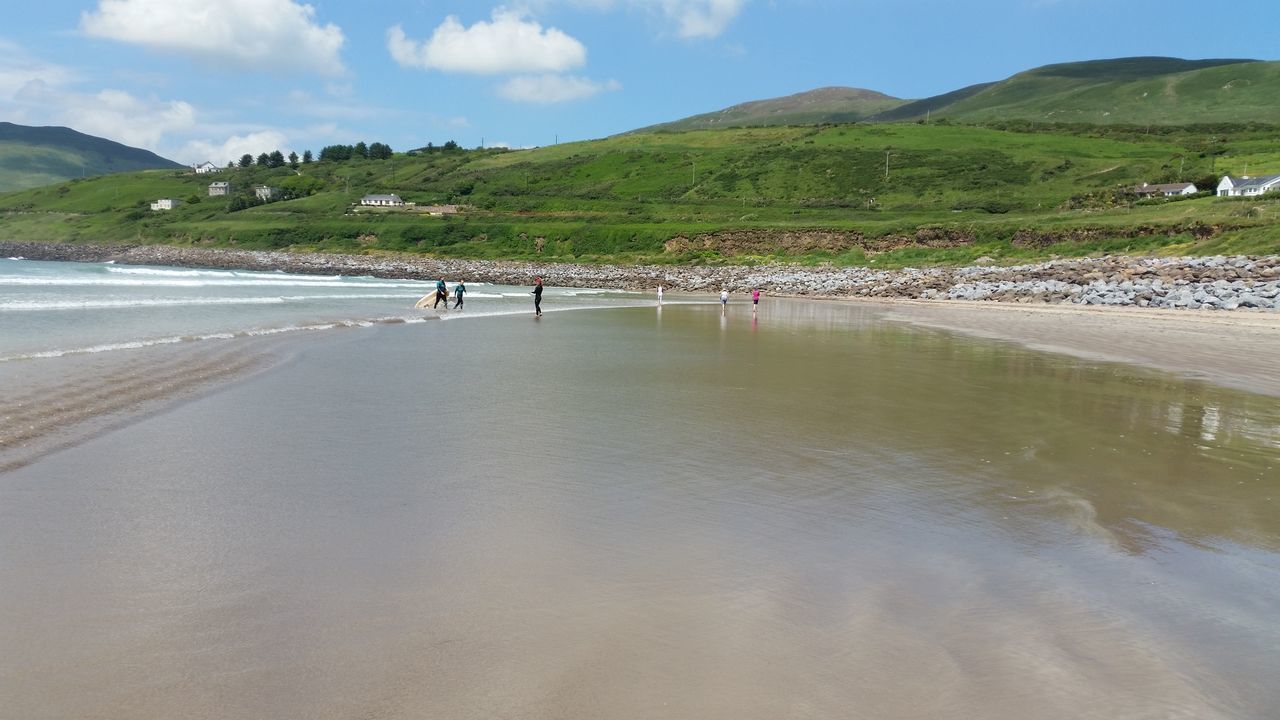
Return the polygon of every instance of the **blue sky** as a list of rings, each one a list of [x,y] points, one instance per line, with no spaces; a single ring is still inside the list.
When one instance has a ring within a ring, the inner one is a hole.
[[[1276,59],[1280,4],[1271,0],[1221,11],[1202,0],[1165,0],[1155,3],[1079,0],[533,0],[506,3],[387,0],[355,2],[272,0],[47,0],[0,9],[0,119],[28,125],[61,125],[154,151],[181,162],[225,162],[246,153],[303,151],[337,143],[386,142],[398,151],[453,139],[465,146],[528,147],[595,138],[736,104],[833,85],[869,88],[904,98],[924,97],[1054,62],[1143,55]]]

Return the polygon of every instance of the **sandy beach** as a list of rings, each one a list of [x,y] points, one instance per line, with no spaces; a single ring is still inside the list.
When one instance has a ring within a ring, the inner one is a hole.
[[[1280,697],[1272,679],[1280,669],[1280,516],[1274,482],[1280,463],[1280,394],[1268,365],[1280,343],[1280,318],[1268,313],[1163,311],[1045,305],[765,297],[756,313],[741,294],[724,310],[707,294],[669,293],[665,305],[620,294],[609,308],[551,287],[543,317],[534,318],[522,287],[511,314],[389,323],[350,322],[330,330],[177,342],[146,348],[0,363],[0,380],[15,391],[0,404],[15,453],[0,474],[0,681],[6,712],[25,720],[304,717],[325,720],[500,717],[770,720],[777,717],[1038,720],[1268,720]]]
[[[896,301],[884,303],[885,317],[913,324],[1015,343],[1036,350],[1066,354],[1090,360],[1125,363],[1159,369],[1190,378],[1274,396],[1280,395],[1280,313],[1216,313],[1113,307],[960,302],[928,302]]]

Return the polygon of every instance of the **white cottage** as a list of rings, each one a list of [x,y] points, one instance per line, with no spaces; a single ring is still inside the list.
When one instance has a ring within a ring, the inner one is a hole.
[[[225,181],[212,182],[208,187],[208,194],[210,197],[219,196],[226,196],[230,193],[231,189],[230,183]]]
[[[1192,183],[1150,184],[1144,183],[1143,185],[1133,188],[1133,192],[1140,196],[1151,197],[1167,197],[1186,196],[1196,194],[1198,191],[1197,187]]]
[[[191,166],[196,174],[205,174],[214,172],[218,172],[221,168],[211,162],[208,161]]]
[[[152,211],[166,211],[171,210],[181,204],[181,200],[170,198],[162,198],[151,203],[150,207]]]
[[[388,207],[402,207],[406,204],[398,195],[392,194],[373,194],[362,197],[360,204],[363,206]]]
[[[1217,195],[1221,197],[1248,197],[1261,195],[1273,191],[1280,190],[1280,175],[1272,175],[1252,177],[1247,176],[1235,177],[1227,175],[1223,177],[1217,188]]]

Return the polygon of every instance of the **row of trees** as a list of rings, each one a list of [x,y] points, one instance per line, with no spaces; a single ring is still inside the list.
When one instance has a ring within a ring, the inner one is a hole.
[[[345,161],[357,158],[383,160],[391,158],[393,154],[392,148],[387,144],[376,142],[367,145],[362,141],[352,145],[335,145],[327,146],[320,151],[319,159],[323,161]]]
[[[228,168],[240,167],[247,168],[256,165],[261,167],[274,168],[283,167],[286,163],[291,167],[296,169],[300,163],[310,163],[314,160],[311,151],[307,149],[300,158],[296,152],[291,152],[286,158],[281,151],[277,150],[270,153],[262,153],[255,158],[249,153],[243,154],[237,164],[235,161],[228,163]]]
[[[392,157],[393,151],[389,145],[378,142],[366,145],[363,141],[352,145],[333,145],[324,147],[319,154],[320,161],[345,161],[357,158],[384,160]],[[261,153],[255,158],[246,152],[239,160],[228,163],[228,168],[247,168],[255,165],[268,168],[278,168],[287,164],[295,169],[301,164],[313,163],[313,153],[307,149],[300,157],[296,152],[292,152],[286,157],[279,149],[269,153]]]

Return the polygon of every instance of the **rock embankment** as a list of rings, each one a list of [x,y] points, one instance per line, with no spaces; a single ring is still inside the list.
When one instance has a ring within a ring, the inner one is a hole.
[[[975,266],[889,270],[784,265],[734,266],[596,265],[441,259],[409,255],[341,255],[188,248],[155,245],[115,246],[0,242],[0,256],[41,259],[257,270],[281,270],[295,273],[361,275],[395,278],[464,280],[519,285],[529,284],[539,275],[547,285],[641,290],[663,285],[671,291],[746,291],[757,287],[768,293],[780,295],[1056,303],[1224,310],[1247,309],[1280,310],[1280,256],[1130,257],[1072,258],[1013,266],[981,264]]]

